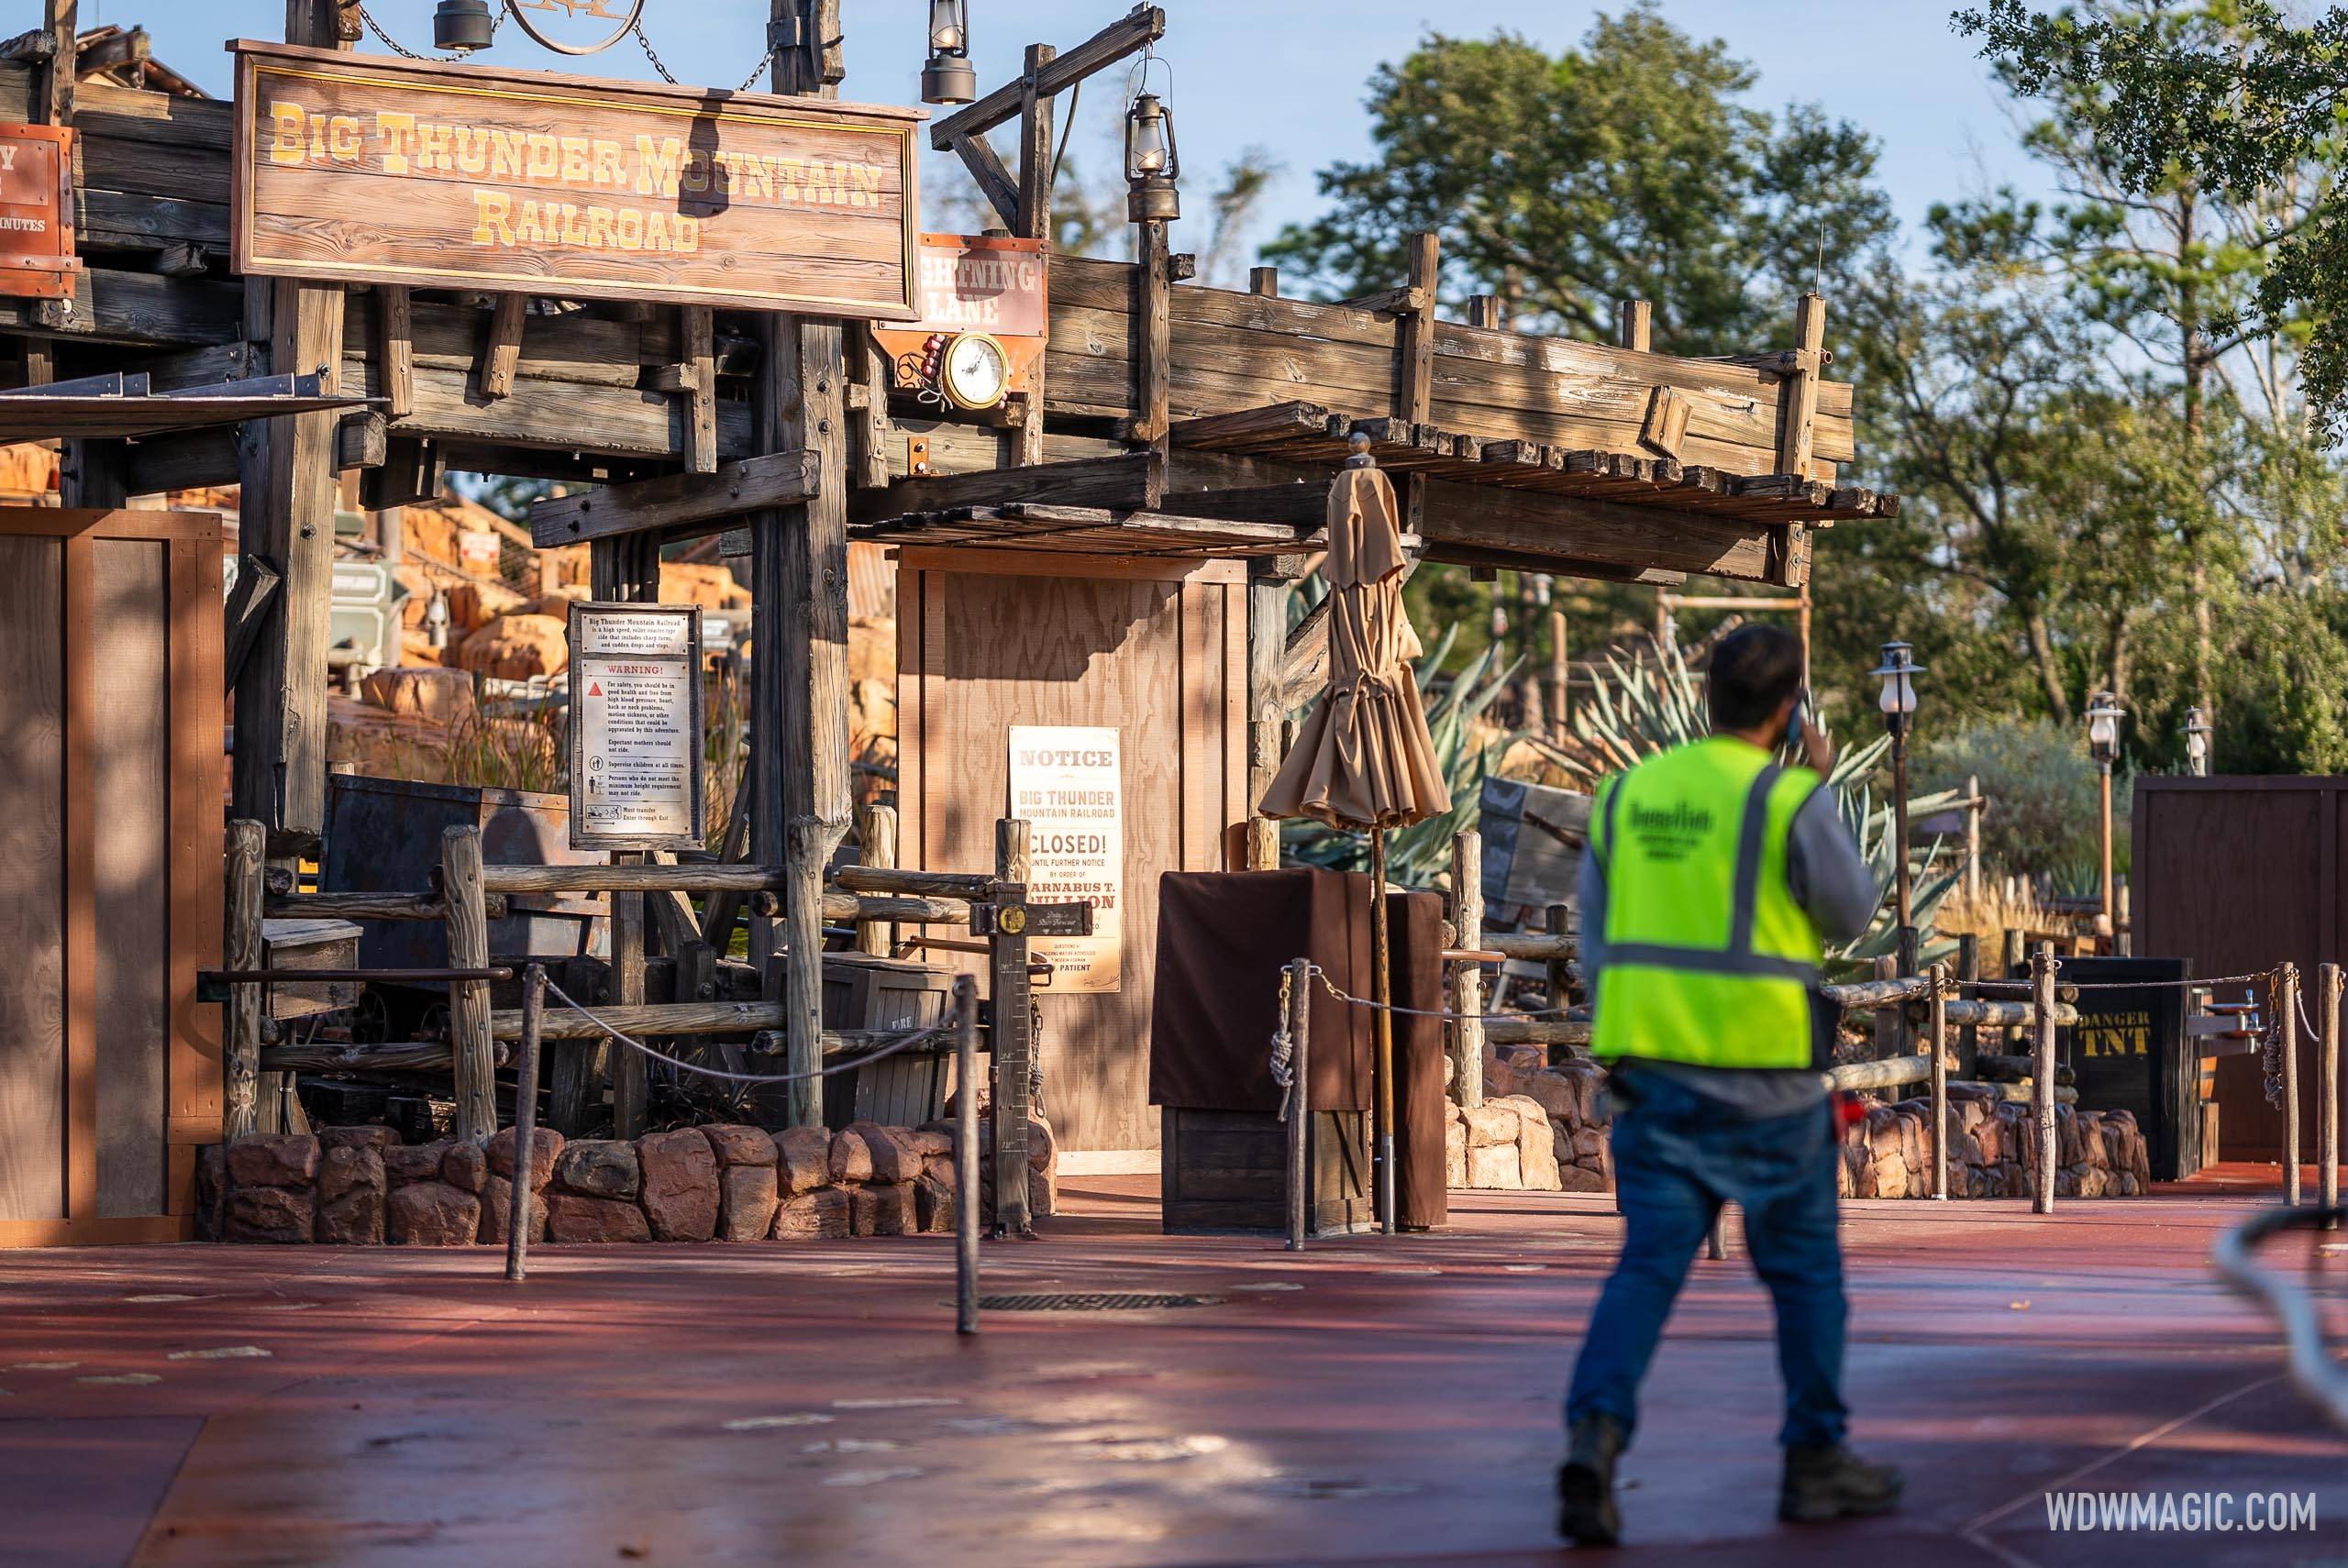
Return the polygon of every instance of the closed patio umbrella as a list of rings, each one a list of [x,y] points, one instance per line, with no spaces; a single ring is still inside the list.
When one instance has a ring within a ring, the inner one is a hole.
[[[1357,440],[1356,453],[1331,489],[1328,505],[1326,577],[1331,591],[1328,687],[1257,809],[1267,817],[1305,817],[1368,833],[1371,844],[1373,999],[1384,1005],[1391,1000],[1386,899],[1385,831],[1447,812],[1451,802],[1428,730],[1412,662],[1423,653],[1402,603],[1407,569],[1393,486]],[[1392,1016],[1381,1006],[1376,1016],[1379,1215],[1387,1231],[1395,1226]]]

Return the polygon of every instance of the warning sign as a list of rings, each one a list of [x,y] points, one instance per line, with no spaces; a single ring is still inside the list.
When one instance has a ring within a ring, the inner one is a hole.
[[[1036,938],[1030,953],[1053,964],[1052,991],[1069,993],[1108,993],[1121,990],[1123,845],[1120,733],[1113,728],[1013,726],[1009,731],[1010,815],[1029,823],[1029,899],[1036,903],[1086,903],[1093,909],[1091,936]]]
[[[704,837],[703,715],[698,619],[696,607],[595,602],[570,606],[571,773],[570,842],[574,847],[617,849],[700,848]]]

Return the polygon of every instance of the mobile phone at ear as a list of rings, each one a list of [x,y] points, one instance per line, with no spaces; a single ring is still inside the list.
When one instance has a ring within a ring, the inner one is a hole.
[[[1799,756],[1803,753],[1805,723],[1811,698],[1809,689],[1805,687],[1801,690],[1790,712],[1784,742],[1785,747]]]

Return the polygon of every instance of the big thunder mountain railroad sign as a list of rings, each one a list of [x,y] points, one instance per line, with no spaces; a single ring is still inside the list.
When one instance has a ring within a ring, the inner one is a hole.
[[[771,310],[878,320],[914,316],[918,110],[499,72],[237,41],[233,263],[247,274]]]

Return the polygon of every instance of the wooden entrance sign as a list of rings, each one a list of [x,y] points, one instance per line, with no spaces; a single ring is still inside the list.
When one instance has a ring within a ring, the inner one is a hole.
[[[506,72],[238,41],[232,232],[233,262],[239,273],[745,308],[888,321],[913,317],[919,110]]]
[[[72,187],[73,131],[69,127],[15,124],[0,126],[0,295],[51,299],[73,297],[83,268],[75,254],[75,210]]]

